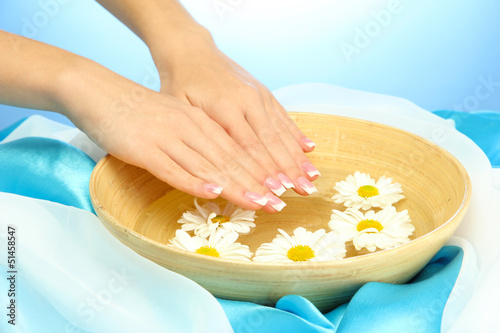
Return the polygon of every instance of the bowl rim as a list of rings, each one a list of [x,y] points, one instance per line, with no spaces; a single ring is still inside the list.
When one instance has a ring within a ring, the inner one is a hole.
[[[91,175],[89,185],[90,195],[92,204],[97,215],[103,215],[108,223],[112,224],[116,230],[117,229],[145,242],[168,251],[181,256],[187,256],[192,260],[207,263],[220,263],[229,264],[243,268],[262,268],[303,269],[318,267],[325,268],[339,268],[348,265],[356,265],[360,262],[370,260],[373,256],[382,253],[390,253],[403,250],[418,243],[424,242],[442,229],[446,227],[460,214],[464,214],[470,202],[472,193],[472,186],[469,174],[465,168],[459,160],[444,148],[429,140],[409,131],[392,126],[372,121],[361,119],[327,114],[306,112],[298,112],[290,111],[289,113],[293,115],[301,115],[325,117],[341,118],[345,120],[385,127],[408,135],[421,142],[430,146],[439,151],[455,164],[460,171],[461,179],[464,185],[464,195],[459,207],[452,216],[439,226],[435,228],[431,231],[409,242],[390,249],[386,249],[338,260],[320,261],[292,262],[261,262],[231,259],[217,257],[205,256],[195,253],[175,248],[169,245],[147,237],[130,228],[126,227],[122,224],[104,208],[95,195],[95,187],[98,175],[98,171],[106,162],[112,158],[118,159],[109,154],[102,158],[96,165]]]

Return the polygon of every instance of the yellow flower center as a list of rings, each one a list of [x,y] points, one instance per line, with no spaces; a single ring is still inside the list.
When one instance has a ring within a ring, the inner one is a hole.
[[[207,246],[203,246],[199,248],[194,252],[201,254],[215,257],[219,257],[220,256],[218,251],[215,248]]]
[[[310,259],[315,257],[315,254],[313,250],[307,245],[296,245],[288,250],[287,254],[288,258],[295,262],[304,261],[306,261]]]
[[[374,228],[378,230],[379,232],[384,229],[383,228],[382,224],[378,221],[370,219],[365,219],[367,220],[362,220],[358,223],[357,227],[357,231],[361,232],[362,231],[370,228]]]
[[[217,215],[210,220],[214,223],[220,222],[218,223],[221,224],[231,221],[230,220],[230,218],[228,216],[224,215]]]
[[[369,185],[365,185],[358,188],[358,195],[362,197],[367,198],[375,196],[379,194],[379,192],[377,188],[373,186]]]

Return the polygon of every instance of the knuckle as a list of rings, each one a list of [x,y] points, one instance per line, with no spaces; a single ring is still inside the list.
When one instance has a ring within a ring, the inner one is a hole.
[[[163,128],[168,128],[172,130],[178,128],[189,128],[191,125],[191,121],[189,117],[183,112],[174,109],[167,112],[160,113],[156,115],[154,120],[151,122],[152,128],[150,128],[151,131],[155,130],[159,130]],[[172,124],[177,124],[177,126],[172,126]]]
[[[272,128],[266,127],[264,128],[259,130],[259,136],[264,144],[265,145],[277,145],[282,144],[281,138],[280,137]]]
[[[163,163],[163,167],[159,170],[152,170],[159,178],[167,182],[168,184],[173,179],[174,179],[176,173],[178,169],[178,167],[174,162],[170,160]]]
[[[228,152],[233,154],[236,156],[240,156],[244,154],[245,154],[245,152],[244,148],[235,141],[230,139],[226,146],[226,148]]]
[[[225,189],[229,187],[231,182],[230,178],[226,175],[222,173],[218,172],[220,173],[215,174],[213,178],[216,181],[216,185],[217,184]]]
[[[205,113],[200,107],[194,106],[189,106],[188,110],[193,114],[196,115],[204,115]]]
[[[196,165],[196,172],[200,177],[205,178],[209,175],[213,173],[214,171],[211,165],[206,161],[202,161]]]
[[[228,143],[226,147],[226,151],[232,156],[239,160],[245,160],[249,157],[247,152],[244,148],[235,141],[231,139]]]
[[[241,170],[241,165],[233,158],[230,155],[226,155],[222,157],[223,163],[222,170],[226,173],[230,175],[234,175],[239,173]]]
[[[202,177],[201,178],[205,179],[222,187],[225,189],[231,184],[231,180],[229,176],[222,171],[216,169],[214,170],[210,170]]]
[[[296,165],[290,164],[288,165],[283,166],[282,170],[283,172],[284,173],[293,179],[299,178],[299,177],[303,175],[302,173]]]
[[[287,132],[289,128],[283,119],[277,116],[272,116],[271,119],[271,123],[275,129],[278,133],[285,133]]]
[[[251,138],[253,139],[248,139],[244,142],[242,144],[243,149],[244,149],[252,156],[254,156],[261,150],[262,146],[261,142],[257,139]]]
[[[239,93],[246,98],[255,99],[261,99],[261,94],[259,90],[255,87],[249,84],[245,84],[238,87],[238,89]]]
[[[214,102],[214,109],[216,110],[220,110],[224,112],[231,112],[236,109],[237,109],[237,105],[235,103],[233,99],[226,97],[222,97],[217,99],[216,98],[216,102]]]

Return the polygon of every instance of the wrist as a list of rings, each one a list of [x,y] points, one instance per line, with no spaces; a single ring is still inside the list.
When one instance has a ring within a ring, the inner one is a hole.
[[[54,99],[58,108],[57,112],[63,114],[67,117],[78,127],[83,130],[88,129],[88,124],[95,124],[99,123],[108,116],[113,104],[123,90],[131,87],[134,83],[126,79],[93,61],[82,57],[77,56],[72,61],[70,65],[65,67],[54,79],[58,88],[54,93]]]
[[[92,70],[92,66],[87,59],[76,56],[65,66],[57,73],[54,73],[54,87],[52,94],[54,100],[57,108],[57,112],[63,114],[75,123],[77,110],[84,108],[85,102],[83,98],[83,93],[85,82],[87,79],[84,71]],[[93,89],[90,86],[89,89]]]
[[[187,59],[197,54],[203,54],[207,52],[216,50],[217,48],[210,32],[202,26],[194,22],[194,25],[184,26],[175,30],[158,37],[153,41],[151,40],[147,42],[150,51],[156,66],[161,75],[170,73]]]

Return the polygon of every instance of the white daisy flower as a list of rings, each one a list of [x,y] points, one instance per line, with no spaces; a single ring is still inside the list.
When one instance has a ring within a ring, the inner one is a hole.
[[[365,213],[353,208],[349,208],[344,212],[333,210],[329,224],[331,229],[338,232],[341,238],[346,241],[352,240],[356,250],[365,248],[372,253],[376,248],[383,249],[392,248],[410,241],[409,237],[415,229],[408,214],[407,209],[397,213],[395,208],[390,206],[376,213],[371,210]]]
[[[238,233],[222,229],[213,230],[208,239],[197,236],[192,237],[186,232],[180,229],[176,231],[176,235],[170,242],[169,246],[187,251],[226,259],[241,260],[245,260],[249,261],[252,255],[248,246],[235,242],[239,235]]]
[[[289,235],[281,229],[278,229],[279,233],[271,242],[262,244],[257,250],[253,260],[263,262],[294,262],[317,261],[339,260],[346,255],[345,243],[339,238],[337,233],[333,232],[326,233],[323,228],[313,233],[301,227],[294,230],[293,236]]]
[[[229,231],[233,231],[242,234],[246,234],[250,232],[250,228],[255,226],[255,211],[247,210],[241,208],[231,203],[227,203],[223,210],[214,202],[209,202],[202,206],[198,205],[196,198],[194,202],[197,211],[186,211],[177,222],[182,224],[182,230],[187,231],[194,231],[194,234],[203,238],[207,238],[213,230],[219,227]]]
[[[337,182],[333,188],[339,192],[332,197],[336,203],[343,203],[347,207],[366,210],[372,207],[378,207],[383,208],[389,206],[398,201],[404,198],[402,189],[400,183],[392,183],[393,178],[387,178],[383,176],[376,182],[367,174],[356,171],[353,175],[349,175],[345,181]]]

